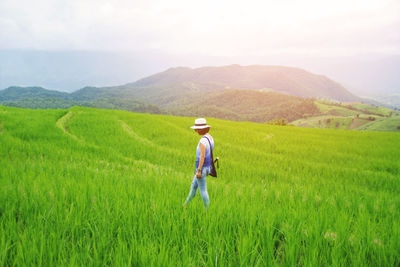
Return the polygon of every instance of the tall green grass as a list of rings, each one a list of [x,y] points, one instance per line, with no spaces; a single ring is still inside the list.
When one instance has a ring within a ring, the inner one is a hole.
[[[31,110],[0,107],[0,265],[70,265],[199,266],[250,265],[259,266],[282,265],[398,266],[400,262],[400,135],[395,133],[361,132],[276,126],[209,119],[216,144],[214,154],[222,159],[218,179],[207,178],[211,206],[206,212],[198,195],[185,210],[182,205],[189,191],[194,169],[195,150],[199,137],[188,128],[193,122],[193,118],[138,114],[123,111],[74,108],[67,110]]]

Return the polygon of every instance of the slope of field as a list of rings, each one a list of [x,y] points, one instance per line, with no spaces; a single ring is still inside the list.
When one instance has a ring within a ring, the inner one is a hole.
[[[387,116],[390,116],[393,112],[393,110],[392,109],[380,106],[366,104],[364,103],[356,103],[348,105],[347,105],[348,107],[359,110],[365,111],[371,114]]]
[[[215,155],[222,159],[218,179],[207,177],[211,206],[206,212],[198,195],[185,210],[182,205],[189,191],[194,169],[194,151],[199,138],[189,127],[194,119],[161,115],[137,114],[124,111],[74,107],[67,110],[31,110],[0,107],[0,261],[4,265],[32,265],[61,266],[65,265],[214,266],[266,266],[277,265],[326,266],[330,265],[349,266],[396,266],[400,264],[400,186],[400,135],[396,133],[345,131],[288,127],[210,119],[215,143]]]
[[[377,120],[375,122],[371,122],[363,125],[358,128],[360,130],[364,130],[383,131],[399,131],[400,133],[400,115],[396,114],[395,116],[391,116],[390,118]]]
[[[345,106],[334,105],[333,106],[331,102],[325,101],[315,101],[316,104],[320,111],[324,114],[338,116],[350,116],[358,114],[357,111],[351,110],[345,107]]]
[[[320,112],[315,111],[316,116],[311,116],[299,119],[291,122],[292,125],[303,127],[323,128],[342,129],[370,130],[379,131],[400,131],[400,112],[389,108],[361,103],[338,103],[325,100],[316,100],[314,103]]]

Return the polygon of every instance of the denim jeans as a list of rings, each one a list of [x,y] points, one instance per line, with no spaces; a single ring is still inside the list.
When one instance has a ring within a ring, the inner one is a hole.
[[[205,207],[208,208],[209,204],[209,198],[207,190],[206,180],[206,176],[211,173],[211,166],[207,166],[209,167],[203,167],[202,169],[201,178],[197,178],[195,174],[192,182],[190,191],[188,196],[184,204],[188,204],[195,196],[198,188],[199,190]],[[195,173],[197,171],[198,170],[196,169]]]

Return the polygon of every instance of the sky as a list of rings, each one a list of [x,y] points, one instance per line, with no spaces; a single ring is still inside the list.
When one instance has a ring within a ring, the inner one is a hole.
[[[330,56],[349,56],[374,53],[381,54],[400,54],[400,0],[303,0],[299,1],[291,0],[249,0],[245,1],[223,0],[180,1],[176,0],[161,1],[143,0],[137,1],[129,0],[0,0],[0,49],[67,50],[111,51],[139,51],[154,50],[177,55],[188,55],[192,54],[227,57],[253,57],[284,54]]]

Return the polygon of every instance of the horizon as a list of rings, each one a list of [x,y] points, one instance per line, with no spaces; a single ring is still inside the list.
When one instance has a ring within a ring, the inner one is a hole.
[[[32,72],[28,77],[20,75],[14,75],[15,80],[23,81],[19,82],[4,84],[10,71],[3,66],[10,64],[10,60],[0,61],[0,79],[0,91],[12,86],[29,87],[42,87],[49,90],[54,90],[62,92],[74,92],[85,87],[109,87],[129,84],[172,68],[187,68],[194,69],[208,67],[220,67],[236,65],[243,66],[277,66],[301,69],[316,75],[322,75],[340,84],[350,92],[358,96],[371,98],[378,96],[395,95],[400,93],[400,86],[393,86],[394,90],[381,90],[381,93],[365,89],[366,84],[370,85],[373,76],[367,75],[367,82],[362,83],[364,79],[355,80],[352,72],[362,71],[358,76],[365,76],[361,69],[365,67],[365,63],[372,62],[377,64],[370,64],[372,68],[367,68],[364,72],[385,71],[378,63],[395,60],[396,68],[400,63],[400,54],[390,56],[378,54],[369,54],[363,57],[354,56],[329,58],[325,57],[318,57],[308,58],[299,56],[292,57],[285,55],[258,59],[250,62],[239,59],[232,64],[230,58],[214,57],[206,57],[201,61],[197,62],[186,58],[176,58],[170,55],[157,54],[153,56],[148,52],[144,58],[141,54],[126,52],[69,50],[57,51],[35,50],[0,50],[0,58],[7,58],[9,52],[13,57],[18,59],[11,63],[23,69],[25,73]],[[89,73],[89,77],[79,76],[79,80],[69,79],[64,86],[66,78],[62,75],[75,75],[85,71]],[[111,57],[111,64],[104,69],[99,69],[95,64],[100,61],[106,66]],[[139,58],[139,64],[148,63],[141,69],[136,68],[135,58]],[[51,80],[40,74],[50,70]],[[387,82],[391,83],[397,76],[398,70]],[[61,81],[48,82],[54,80],[55,76],[62,77]],[[97,55],[94,60],[87,55]],[[99,60],[98,56],[105,58],[104,62]],[[378,79],[374,84],[378,84],[383,81]],[[55,72],[51,69],[61,69]],[[35,82],[25,82],[31,79]],[[347,62],[347,65],[343,66],[343,62]],[[359,85],[354,81],[361,81]],[[76,85],[71,88],[71,83]],[[359,89],[364,86],[364,90]]]

